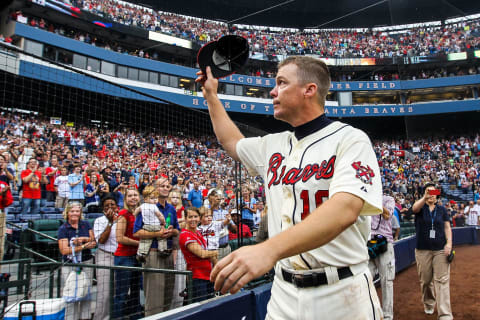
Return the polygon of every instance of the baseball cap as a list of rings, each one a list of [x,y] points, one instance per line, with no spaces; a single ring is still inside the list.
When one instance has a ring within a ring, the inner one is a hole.
[[[222,78],[232,74],[240,70],[244,66],[248,59],[249,55],[249,46],[247,40],[241,36],[233,35],[227,35],[220,38],[219,40],[210,42],[203,46],[199,51],[197,57],[197,61],[203,73],[206,74],[206,67],[210,65],[212,73],[215,78]]]
[[[239,214],[237,209],[231,209],[233,210],[229,213],[232,215]]]

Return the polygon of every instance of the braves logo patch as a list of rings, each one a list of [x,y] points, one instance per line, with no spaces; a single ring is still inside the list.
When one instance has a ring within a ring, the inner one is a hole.
[[[355,177],[361,180],[363,183],[372,185],[373,183],[372,179],[375,175],[373,171],[368,165],[366,166],[362,166],[360,161],[357,161],[352,163],[352,167],[356,170],[356,174]]]

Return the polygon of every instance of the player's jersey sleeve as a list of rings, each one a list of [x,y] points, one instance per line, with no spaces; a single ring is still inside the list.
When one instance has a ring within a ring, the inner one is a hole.
[[[365,202],[360,215],[374,215],[382,212],[382,191],[381,178],[377,161],[371,143],[366,134],[359,130],[353,129],[342,137],[337,150],[337,157],[335,163],[335,170],[329,192],[331,198],[336,192],[345,192],[353,194],[363,199]]]
[[[250,175],[254,176],[259,175],[263,175],[264,171],[265,164],[265,160],[264,143],[265,139],[260,137],[255,137],[253,138],[244,138],[238,141],[236,147],[236,151],[242,163],[247,169]]]

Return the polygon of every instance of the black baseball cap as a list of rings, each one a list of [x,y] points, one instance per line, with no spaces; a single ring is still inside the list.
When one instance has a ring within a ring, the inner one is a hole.
[[[220,38],[219,40],[210,42],[203,46],[198,53],[197,57],[197,61],[203,73],[206,74],[206,67],[210,65],[212,73],[215,78],[222,78],[232,74],[240,70],[246,63],[249,57],[249,46],[247,40],[241,36],[233,35],[227,35]]]

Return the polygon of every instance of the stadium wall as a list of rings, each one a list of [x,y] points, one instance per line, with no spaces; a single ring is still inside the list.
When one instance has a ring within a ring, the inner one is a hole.
[[[122,65],[135,67],[151,71],[155,71],[190,78],[196,78],[197,69],[137,57],[106,50],[78,41],[20,23],[15,22],[15,35],[36,41],[53,45],[60,48],[74,51],[81,54]],[[480,75],[465,76],[417,80],[397,81],[365,81],[343,82],[332,82],[331,87],[331,91],[359,91],[394,90],[405,90],[454,86],[480,84]],[[251,85],[262,87],[273,88],[275,84],[273,78],[265,78],[241,75],[235,74],[220,80],[226,83]]]
[[[156,320],[160,319],[167,320],[179,319],[184,320],[236,319],[243,320],[253,319],[258,320],[264,319],[266,314],[266,306],[270,296],[271,283],[248,291],[244,291],[235,295],[226,297],[203,304],[198,303],[179,310],[153,316],[146,318],[146,320]],[[396,267],[396,273],[400,272],[412,265],[415,260],[415,254],[414,252],[416,239],[415,235],[396,242],[394,247],[395,251]],[[453,228],[453,245],[462,245],[466,244],[475,245],[479,244],[478,234],[480,230],[474,227],[465,227],[461,228]]]

